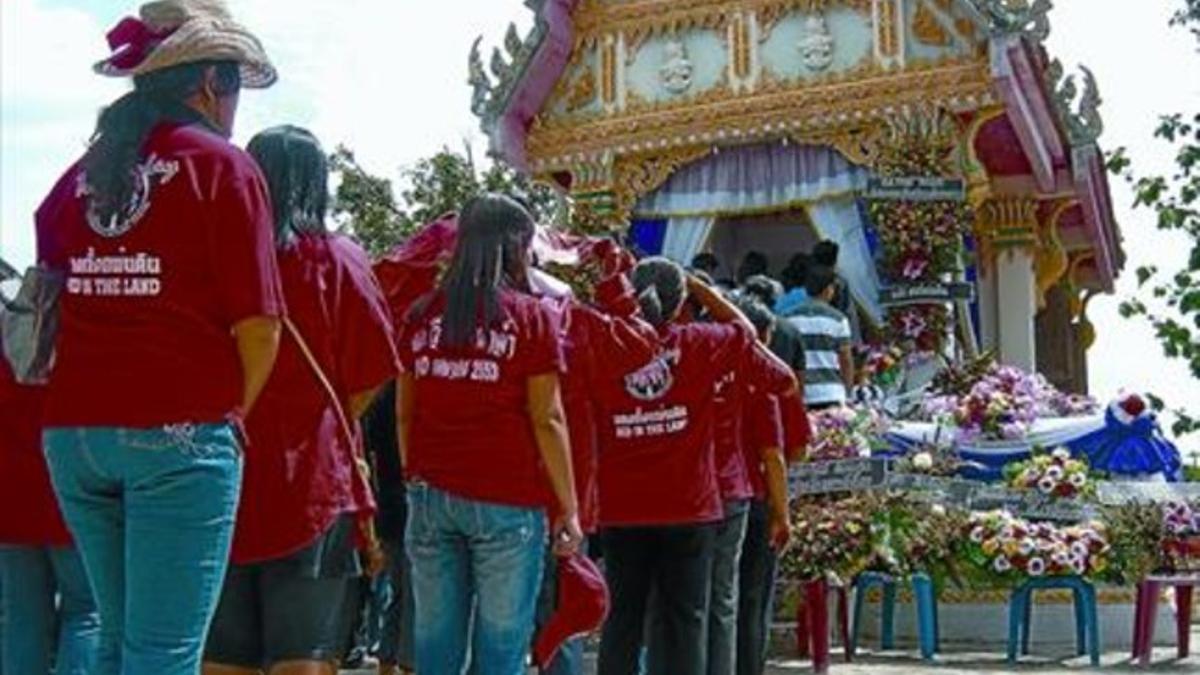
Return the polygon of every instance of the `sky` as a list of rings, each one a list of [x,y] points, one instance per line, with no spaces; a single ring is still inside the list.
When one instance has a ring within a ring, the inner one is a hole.
[[[483,35],[485,58],[513,20],[524,35],[532,19],[522,0],[228,0],[234,14],[260,36],[281,73],[281,81],[269,91],[244,93],[235,140],[243,143],[258,129],[284,122],[310,127],[330,148],[341,142],[353,149],[366,170],[390,177],[446,145],[456,149],[469,142],[481,153],[486,144],[469,109],[470,90],[466,83],[466,58],[474,38]],[[91,75],[91,65],[107,54],[103,33],[124,15],[135,13],[136,3],[125,0],[1,0],[0,5],[0,255],[23,265],[32,259],[31,214],[62,170],[82,152],[100,106],[121,94],[124,84]],[[1104,98],[1104,148],[1127,147],[1138,168],[1148,171],[1170,171],[1172,160],[1170,148],[1151,139],[1158,115],[1169,111],[1200,111],[1200,54],[1187,32],[1166,27],[1171,12],[1183,0],[1055,0],[1048,50],[1070,68],[1081,63],[1094,69]],[[1149,261],[1168,267],[1185,262],[1182,243],[1155,231],[1152,213],[1133,210],[1129,186],[1113,181],[1114,203],[1130,262],[1114,296],[1095,298],[1089,309],[1099,337],[1089,355],[1091,388],[1103,401],[1122,389],[1153,390],[1168,401],[1200,407],[1200,383],[1190,377],[1182,363],[1166,360],[1144,323],[1120,319],[1116,305],[1135,291],[1134,268]]]

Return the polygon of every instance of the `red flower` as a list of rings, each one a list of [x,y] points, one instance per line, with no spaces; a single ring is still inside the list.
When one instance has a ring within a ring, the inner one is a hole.
[[[1130,395],[1120,402],[1120,407],[1129,415],[1134,418],[1139,417],[1147,408],[1146,402],[1139,395]]]

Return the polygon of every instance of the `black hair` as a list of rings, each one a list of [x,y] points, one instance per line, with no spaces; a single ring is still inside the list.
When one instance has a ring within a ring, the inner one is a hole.
[[[818,265],[810,268],[807,275],[806,282],[806,289],[809,296],[815,299],[836,283],[837,277],[833,269],[822,265]]]
[[[328,160],[317,138],[307,130],[289,125],[282,125],[260,132],[249,143],[247,149],[262,169],[271,197],[275,218],[276,243],[279,248],[287,247],[301,234],[326,234],[325,221],[328,209]]]
[[[135,180],[134,169],[141,156],[143,146],[153,129],[163,122],[176,121],[188,124],[200,124],[217,131],[201,114],[188,106],[186,101],[200,90],[208,68],[215,68],[215,93],[222,97],[237,93],[241,86],[240,67],[235,61],[200,61],[166,68],[133,77],[134,88],[102,110],[83,162],[86,183],[90,191],[89,216],[103,225],[129,218]]]
[[[643,317],[656,327],[661,327],[673,319],[677,314],[687,297],[684,272],[677,263],[663,257],[650,257],[639,262],[632,274],[632,282],[636,290]]]
[[[502,194],[488,193],[469,200],[459,216],[455,251],[440,285],[446,301],[443,317],[443,341],[451,348],[467,347],[480,325],[492,325],[500,316],[499,296],[502,288],[519,288],[525,284],[528,270],[527,254],[534,234],[534,221],[529,212],[513,199]]]
[[[777,282],[764,275],[755,275],[745,280],[741,289],[743,293],[752,297],[759,302],[768,307],[774,307],[779,297]]]
[[[776,318],[772,311],[751,294],[743,293],[737,295],[733,300],[736,307],[744,314],[754,327],[759,336],[763,336],[775,326]]]
[[[705,252],[697,255],[692,259],[691,266],[692,270],[705,272],[710,275],[715,273],[719,268],[720,264],[718,259],[712,252]]]
[[[835,269],[837,265],[840,249],[839,245],[832,241],[828,240],[823,240],[815,245],[812,251],[812,258],[817,264]]]
[[[736,280],[739,284],[743,283],[752,276],[767,274],[769,263],[766,255],[759,251],[749,251],[744,256],[738,268],[736,275]]]
[[[791,258],[784,269],[781,274],[781,280],[786,290],[790,291],[799,288],[805,288],[808,271],[812,264],[812,260],[810,255],[805,253],[798,253]]]

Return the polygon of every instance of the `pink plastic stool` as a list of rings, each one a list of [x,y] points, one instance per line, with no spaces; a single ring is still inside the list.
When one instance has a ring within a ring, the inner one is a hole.
[[[797,610],[796,636],[798,653],[801,658],[812,655],[814,673],[827,673],[830,665],[829,617],[827,600],[829,592],[836,592],[838,599],[838,619],[846,661],[851,662],[849,629],[848,592],[844,586],[831,587],[824,579],[805,582],[801,585],[802,595]]]
[[[1149,665],[1152,656],[1158,600],[1164,587],[1174,587],[1176,598],[1176,622],[1178,655],[1181,660],[1190,655],[1190,637],[1194,587],[1200,586],[1200,573],[1190,575],[1152,575],[1138,584],[1137,591],[1132,659],[1139,661],[1142,666]]]

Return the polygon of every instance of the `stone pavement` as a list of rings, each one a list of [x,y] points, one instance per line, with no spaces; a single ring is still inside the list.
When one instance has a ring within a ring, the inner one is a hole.
[[[1009,673],[1013,672],[1066,673],[1090,672],[1090,668],[1086,658],[1067,658],[1050,654],[1026,657],[1017,668],[1008,667],[1001,653],[978,653],[954,651],[952,646],[937,662],[930,664],[923,663],[912,653],[898,652],[883,654],[865,652],[852,665],[838,661],[839,654],[834,655],[832,675],[931,675]],[[1160,647],[1155,650],[1154,666],[1145,671],[1130,663],[1128,653],[1110,652],[1103,657],[1103,672],[1121,673],[1129,672],[1182,673],[1200,675],[1200,653],[1182,661],[1176,660],[1174,647]],[[810,663],[780,659],[772,662],[767,675],[786,675],[811,672]],[[1200,646],[1200,625],[1193,631],[1192,646]],[[373,675],[372,671],[346,671],[345,675]],[[593,664],[590,658],[586,675],[594,674]]]

